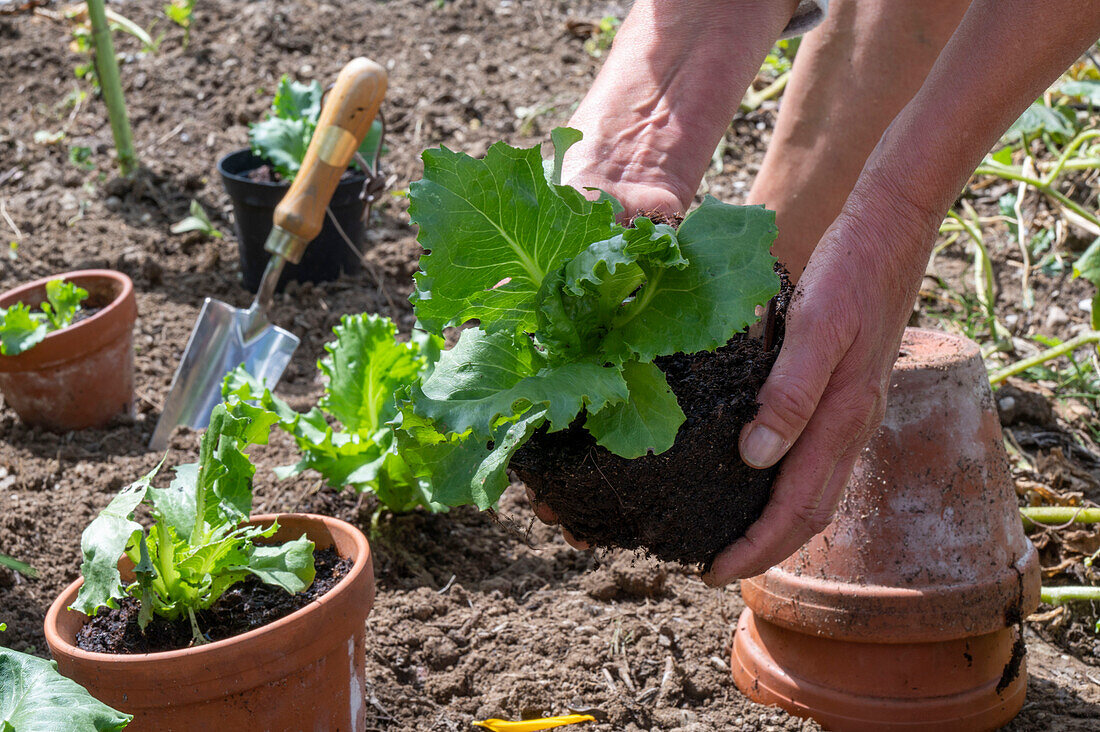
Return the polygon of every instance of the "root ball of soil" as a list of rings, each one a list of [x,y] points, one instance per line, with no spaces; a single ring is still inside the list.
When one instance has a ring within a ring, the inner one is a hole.
[[[511,467],[533,492],[536,499],[554,510],[563,526],[577,538],[595,546],[641,550],[660,559],[708,568],[718,553],[743,534],[767,504],[778,468],[756,470],[741,462],[737,442],[742,428],[754,418],[760,406],[756,398],[778,355],[792,285],[781,270],[782,288],[778,297],[776,337],[772,348],[743,332],[715,351],[656,358],[686,417],[673,446],[664,453],[628,460],[599,446],[583,426],[583,415],[567,429],[553,434],[541,429],[513,456]]]

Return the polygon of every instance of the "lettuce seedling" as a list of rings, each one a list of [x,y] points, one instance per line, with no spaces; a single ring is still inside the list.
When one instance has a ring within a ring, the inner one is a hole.
[[[223,392],[227,398],[256,402],[279,416],[279,426],[293,436],[303,456],[297,464],[275,470],[281,478],[311,470],[321,473],[330,486],[373,492],[384,506],[398,514],[422,506],[434,511],[445,507],[432,502],[429,481],[415,476],[398,451],[391,421],[397,416],[395,393],[407,389],[431,368],[442,346],[442,339],[422,333],[420,339],[405,343],[397,342],[395,324],[380,315],[345,315],[334,329],[336,340],[324,346],[328,355],[318,363],[325,380],[324,393],[318,405],[305,414],[297,413],[240,367],[227,377]]]
[[[40,305],[40,311],[34,311],[22,302],[5,309],[0,307],[0,355],[13,356],[25,352],[39,343],[50,333],[68,327],[81,307],[81,303],[89,296],[88,292],[72,283],[58,279],[49,281],[46,285],[47,300]]]
[[[0,647],[0,732],[113,732],[124,729],[132,719],[131,715],[121,713],[92,697],[85,688],[58,672],[56,662]]]
[[[685,217],[678,229],[639,216],[631,229],[616,224],[614,203],[605,196],[593,203],[573,188],[560,185],[562,159],[568,146],[580,139],[579,131],[562,128],[553,131],[554,158],[544,165],[538,148],[518,149],[497,142],[481,160],[443,148],[424,152],[424,178],[410,186],[410,215],[425,250],[412,299],[417,317],[433,333],[477,320],[442,357],[431,372],[404,394],[397,419],[399,452],[419,476],[430,479],[434,500],[449,505],[473,503],[484,509],[494,504],[508,483],[505,470],[513,453],[541,426],[557,432],[579,419],[600,445],[625,458],[668,450],[685,418],[660,369],[652,361],[659,356],[716,349],[757,319],[756,310],[777,293],[780,284],[768,249],[776,234],[774,214],[759,206],[732,206],[709,197]]]
[[[308,84],[293,81],[284,75],[280,80],[271,109],[265,120],[250,125],[249,138],[253,153],[269,162],[278,174],[287,182],[292,181],[298,173],[318,122],[324,92],[320,83],[316,80]],[[359,153],[369,166],[373,166],[375,154],[382,134],[382,122],[376,119],[359,149]],[[353,167],[359,167],[358,161],[353,159]]]
[[[188,617],[196,645],[205,642],[195,613],[210,607],[230,587],[250,575],[293,594],[304,590],[314,581],[313,543],[304,536],[280,545],[255,544],[256,540],[274,535],[277,523],[265,528],[240,525],[251,513],[254,468],[243,449],[250,445],[266,443],[271,426],[280,418],[273,412],[233,399],[216,407],[201,443],[199,462],[177,466],[174,479],[166,489],[151,485],[159,467],[121,491],[83,532],[81,543],[84,560],[81,570],[85,580],[71,608],[91,616],[103,607],[117,607],[117,601],[128,596],[140,599],[139,625],[144,630],[154,614],[170,620]],[[117,564],[123,552],[133,562],[135,580],[124,585]],[[155,522],[147,529],[133,519],[134,510],[145,502]]]

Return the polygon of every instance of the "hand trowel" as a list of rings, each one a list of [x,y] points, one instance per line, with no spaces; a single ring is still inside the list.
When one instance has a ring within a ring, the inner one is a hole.
[[[212,409],[222,400],[221,387],[225,375],[241,364],[268,388],[275,386],[300,342],[298,337],[268,321],[268,311],[285,262],[298,263],[308,243],[320,233],[327,206],[340,179],[370,129],[386,91],[387,75],[382,67],[366,58],[356,58],[344,67],[326,100],[298,174],[274,213],[274,225],[264,247],[271,255],[253,303],[248,309],[240,309],[211,298],[206,298],[181,360],[150,443],[151,449],[163,452],[175,427],[182,424],[199,430],[207,426]]]

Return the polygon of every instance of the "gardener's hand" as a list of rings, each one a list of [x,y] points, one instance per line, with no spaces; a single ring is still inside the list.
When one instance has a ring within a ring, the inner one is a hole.
[[[703,580],[717,586],[760,573],[791,555],[830,523],[857,457],[883,418],[888,381],[924,270],[937,219],[935,213],[922,211],[879,190],[875,205],[854,212],[852,201],[818,244],[798,285],[788,313],[784,345],[758,400],[763,404],[755,420],[742,431],[739,442],[742,459],[753,468],[768,468],[784,458],[769,502],[760,517],[741,538],[721,553]]]

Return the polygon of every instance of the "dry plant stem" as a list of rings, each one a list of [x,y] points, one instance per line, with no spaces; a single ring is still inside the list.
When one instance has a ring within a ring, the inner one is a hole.
[[[1043,587],[1040,595],[1042,602],[1053,605],[1059,605],[1071,602],[1100,601],[1100,587],[1092,586],[1064,586],[1060,587]]]
[[[749,112],[754,111],[760,107],[764,102],[778,97],[786,87],[790,79],[791,71],[786,71],[779,76],[773,82],[760,91],[753,90],[751,85],[742,102],[740,108],[742,112]]]
[[[997,319],[995,306],[996,298],[996,282],[988,249],[985,244],[976,212],[968,203],[963,202],[969,220],[963,218],[953,211],[949,211],[947,215],[959,224],[975,244],[974,263],[975,267],[974,280],[977,298],[986,315],[986,321],[992,337],[999,347],[1003,343],[1010,343],[1011,335]]]
[[[104,0],[87,0],[87,5],[92,34],[96,67],[104,101],[107,107],[109,120],[115,143],[120,172],[125,176],[131,175],[137,163],[133,146],[132,135],[120,81],[119,70],[104,6]]]
[[[1025,527],[1029,528],[1035,525],[1050,525],[1079,523],[1086,524],[1100,523],[1100,508],[1092,508],[1068,506],[1021,507],[1020,511]]]
[[[1036,355],[1016,362],[994,372],[990,377],[990,383],[995,385],[1010,377],[1059,357],[1071,353],[1077,349],[1090,344],[1100,344],[1100,330],[1090,330],[1051,348],[1045,350]]]

